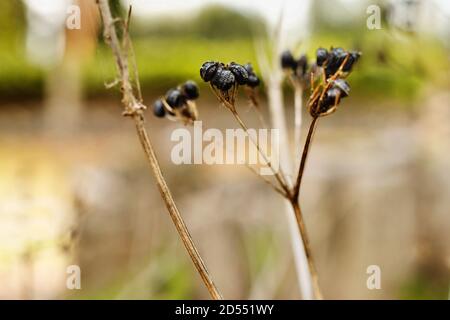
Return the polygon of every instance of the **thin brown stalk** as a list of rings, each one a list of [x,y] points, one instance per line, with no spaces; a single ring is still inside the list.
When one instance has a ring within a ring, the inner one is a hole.
[[[295,215],[303,243],[308,264],[309,270],[311,275],[313,288],[315,299],[319,300],[323,299],[318,280],[318,275],[313,258],[312,253],[311,247],[309,242],[309,238],[307,233],[301,209],[298,201],[292,198],[291,202]]]
[[[254,145],[257,149],[257,150],[263,158],[263,159],[269,167],[283,190],[289,195],[290,191],[288,186],[284,177],[284,175],[280,174],[280,172],[275,169],[265,153],[261,148],[258,142],[250,135],[248,127],[246,125],[240,117],[238,113],[236,111],[232,111],[232,113],[238,123],[241,127],[247,134],[248,135],[250,140]]]
[[[254,145],[266,164],[270,169],[274,175],[280,186],[284,191],[286,195],[289,195],[290,193],[289,187],[285,178],[285,176],[281,168],[278,170],[275,169],[265,153],[261,148],[259,144],[253,137],[249,132],[249,130],[247,126],[244,122],[240,117],[236,109],[234,102],[234,97],[231,102],[223,98],[223,97],[214,86],[210,85],[213,92],[220,102],[229,110],[230,110],[236,120],[241,128],[246,132],[252,144]],[[233,98],[236,94],[234,92],[232,96]]]
[[[298,202],[299,195],[300,189],[301,184],[304,171],[308,154],[309,152],[312,141],[319,117],[313,117],[313,118],[310,125],[302,154],[301,160],[297,177],[296,182],[293,189],[293,199],[297,201]]]
[[[143,111],[146,107],[135,97],[130,80],[128,61],[124,52],[121,46],[115,29],[114,20],[111,14],[110,8],[107,0],[97,0],[100,11],[104,27],[104,35],[105,41],[111,48],[116,61],[116,65],[120,78],[122,94],[122,102],[125,107],[124,115],[132,116],[134,121],[139,139],[156,180],[157,185],[170,216],[187,251],[212,298],[217,300],[223,298],[214,283],[195,245],[187,227],[180,213],[177,208],[173,198],[161,171],[157,158],[145,128]]]

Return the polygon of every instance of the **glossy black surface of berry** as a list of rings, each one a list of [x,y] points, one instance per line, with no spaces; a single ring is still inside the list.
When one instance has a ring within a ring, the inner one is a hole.
[[[339,89],[341,92],[341,97],[347,97],[350,91],[350,87],[348,83],[348,82],[343,79],[338,79],[334,81],[333,88]]]
[[[235,77],[231,71],[226,69],[222,69],[218,71],[217,71],[215,76],[214,77],[211,81],[212,84],[220,90],[222,91],[226,91],[230,89],[235,83]]]
[[[217,71],[220,67],[220,63],[212,61],[208,61],[204,63],[203,64],[200,69],[200,75],[202,79],[206,82],[208,82],[212,80],[215,75]]]
[[[324,113],[326,112],[339,103],[339,101],[341,94],[340,90],[336,88],[330,88],[326,93],[323,99],[320,104],[319,109],[319,113]]]
[[[343,67],[343,71],[346,72],[350,72],[354,64],[358,61],[360,57],[360,53],[355,51],[352,51],[349,56],[348,60],[346,62]]]
[[[241,65],[234,62],[231,62],[228,67],[228,69],[232,72],[234,76],[236,81],[239,85],[243,85],[247,83],[249,75],[247,70]]]
[[[253,88],[258,86],[260,83],[260,79],[254,74],[253,74],[249,76],[247,83],[248,86]]]
[[[341,48],[335,48],[331,50],[331,51],[328,55],[328,56],[326,64],[326,76],[328,77],[336,73],[344,61],[347,55],[347,52]]]
[[[199,92],[197,84],[193,81],[188,81],[183,84],[182,89],[184,94],[188,100],[193,100],[198,98],[199,96]]]
[[[246,63],[246,64],[242,66],[245,68],[249,75],[254,74],[254,72],[253,67],[251,63]]]
[[[159,99],[155,101],[153,105],[153,112],[155,116],[161,118],[165,116],[166,114],[166,110],[165,110],[163,102]]]
[[[179,89],[171,89],[166,93],[166,97],[165,98],[168,105],[173,108],[179,108],[185,104],[186,100],[186,98]]]
[[[297,63],[291,52],[289,50],[285,50],[287,51],[282,52],[281,57],[281,67],[284,69],[290,69],[295,70],[297,67]]]
[[[318,48],[316,52],[316,62],[317,66],[322,67],[325,62],[326,61],[328,56],[328,52],[326,49],[322,48]]]

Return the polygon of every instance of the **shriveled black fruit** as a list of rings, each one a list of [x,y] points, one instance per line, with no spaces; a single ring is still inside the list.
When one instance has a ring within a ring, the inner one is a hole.
[[[260,83],[260,79],[254,74],[253,74],[249,76],[247,83],[248,86],[253,88],[258,86]]]
[[[297,65],[296,74],[299,76],[305,75],[307,70],[308,66],[307,56],[304,54],[300,56],[300,57],[296,63]]]
[[[193,100],[198,98],[199,96],[199,92],[197,84],[193,81],[189,80],[183,84],[182,89],[184,93],[184,94],[188,100]]]
[[[343,79],[338,79],[334,81],[333,88],[339,89],[341,92],[341,97],[347,97],[350,91],[350,87],[348,83]]]
[[[281,54],[281,67],[284,69],[290,69],[295,70],[297,67],[297,63],[294,58],[292,54],[288,49]]]
[[[346,62],[343,67],[343,71],[346,72],[350,72],[354,64],[358,61],[360,57],[360,53],[355,51],[351,51],[348,59]]]
[[[326,49],[322,48],[318,48],[316,52],[316,62],[317,66],[322,67],[325,62],[326,61],[328,56],[328,52]]]
[[[247,83],[249,75],[247,70],[241,65],[234,62],[231,62],[228,67],[228,69],[232,72],[234,76],[236,81],[239,85],[243,85]]]
[[[223,69],[219,70],[211,81],[212,84],[216,87],[222,91],[226,91],[230,89],[235,83],[235,77],[231,71],[226,69]]]
[[[206,82],[208,82],[212,80],[220,66],[220,63],[212,61],[208,61],[204,63],[203,64],[200,69],[200,75],[202,79]]]
[[[155,101],[153,105],[153,112],[155,116],[161,118],[165,116],[166,114],[166,110],[165,110],[163,102],[159,99]]]
[[[166,101],[169,106],[173,108],[179,108],[184,105],[186,101],[186,97],[184,96],[180,90],[176,89],[170,89],[166,94]]]
[[[326,93],[323,99],[320,104],[319,109],[319,114],[325,113],[326,112],[338,104],[341,96],[341,91],[337,88],[330,88]]]
[[[347,52],[341,48],[335,48],[333,49],[332,49],[328,56],[326,66],[326,76],[328,77],[332,75],[337,72],[339,68],[342,64],[347,56]]]
[[[242,66],[245,68],[249,75],[254,74],[254,72],[253,67],[251,63],[246,63],[246,64]]]

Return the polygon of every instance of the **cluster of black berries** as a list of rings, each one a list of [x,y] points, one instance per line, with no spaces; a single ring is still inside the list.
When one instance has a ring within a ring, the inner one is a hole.
[[[189,80],[180,86],[168,90],[165,96],[155,101],[153,108],[153,112],[155,116],[160,118],[167,117],[171,119],[180,119],[186,123],[197,120],[197,112],[194,100],[199,97],[199,92],[197,84],[193,81]]]
[[[200,67],[200,77],[206,82],[210,82],[211,85],[223,92],[225,92],[240,85],[246,85],[252,88],[259,86],[260,81],[254,72],[250,63],[243,65],[233,62],[232,62],[227,65],[221,62],[207,61]]]
[[[307,57],[304,53],[297,59],[295,59],[291,52],[288,49],[281,54],[281,65],[282,69],[289,73],[295,80],[303,82],[308,82],[308,61]]]
[[[354,65],[360,59],[360,53],[355,51],[348,52],[341,48],[331,48],[329,51],[323,48],[318,48],[316,54],[316,63],[314,67],[314,73],[321,83],[317,88],[313,88],[309,103],[309,108],[310,114],[314,117],[323,116],[331,113],[335,111],[339,103],[341,98],[347,97],[350,91],[350,86],[344,79],[351,71]]]
[[[313,116],[325,115],[339,104],[341,98],[347,97],[350,91],[350,87],[348,83],[343,79],[337,79],[332,82],[332,84],[324,93],[323,97],[320,100],[320,96],[315,108],[312,108],[310,111]]]
[[[342,69],[341,69],[343,73],[349,73],[352,69],[353,65],[358,61],[360,57],[360,53],[355,51],[348,52],[341,48],[333,48],[329,51],[323,48],[319,48],[316,53],[316,63],[318,67],[322,67],[325,69],[326,79],[337,73],[342,64]]]

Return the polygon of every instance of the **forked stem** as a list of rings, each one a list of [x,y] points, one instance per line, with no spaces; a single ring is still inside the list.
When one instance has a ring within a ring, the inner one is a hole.
[[[124,115],[132,116],[137,130],[138,136],[156,180],[159,191],[171,218],[186,249],[212,298],[218,300],[223,298],[214,283],[195,245],[187,227],[180,213],[177,208],[170,191],[164,178],[144,124],[144,118],[143,111],[145,107],[140,100],[135,97],[130,79],[127,55],[121,46],[115,29],[114,20],[111,13],[108,0],[97,0],[101,15],[104,27],[104,35],[105,41],[111,48],[116,61],[116,65],[120,78],[122,94],[122,102],[125,108]],[[127,26],[130,20],[127,19]]]
[[[283,175],[279,174],[281,173],[275,169],[265,153],[261,148],[258,142],[250,135],[248,127],[246,125],[240,117],[238,113],[235,111],[231,110],[232,113],[238,123],[241,127],[247,134],[248,135],[250,140],[260,154],[263,158],[263,159],[269,167],[283,190],[285,191],[287,195],[290,195],[290,191],[287,184],[285,179],[284,179]]]

